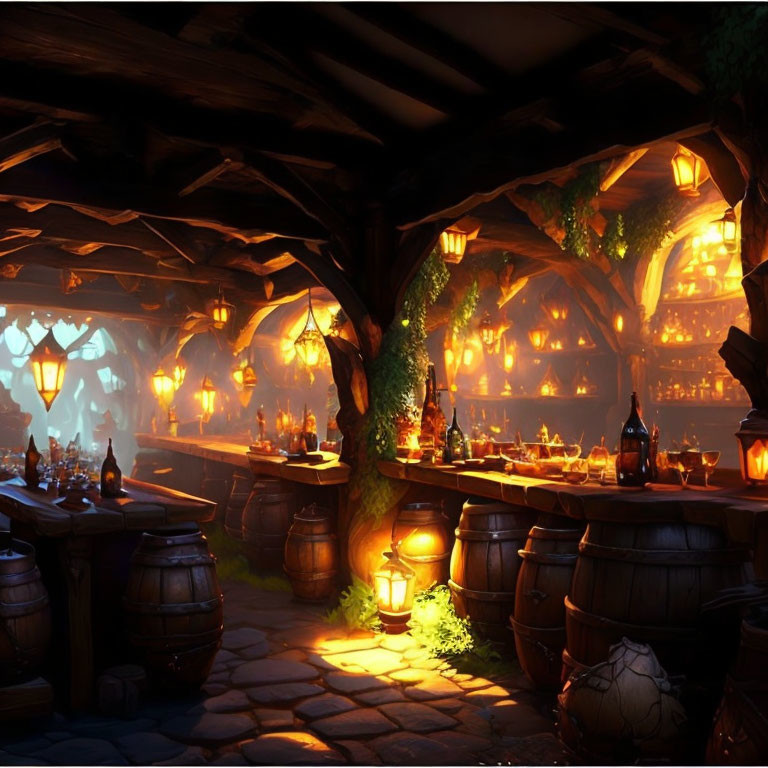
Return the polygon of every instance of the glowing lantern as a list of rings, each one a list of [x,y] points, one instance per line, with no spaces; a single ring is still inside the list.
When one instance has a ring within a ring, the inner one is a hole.
[[[225,301],[220,284],[217,297],[213,302],[211,310],[211,316],[214,322],[214,327],[218,329],[223,329],[229,321],[232,315],[233,305]]]
[[[202,421],[206,423],[209,421],[215,410],[215,400],[217,391],[210,377],[206,375],[202,382],[200,395],[201,397]]]
[[[561,387],[558,379],[551,365],[549,365],[545,374],[538,387],[539,394],[543,397],[555,397],[559,395]]]
[[[486,349],[487,352],[492,352],[496,342],[496,336],[490,314],[486,311],[483,316],[479,324],[481,340]]]
[[[160,365],[152,375],[152,388],[155,395],[162,404],[166,404],[170,399],[175,389],[175,384],[173,379],[165,373],[163,368]]]
[[[453,229],[446,229],[440,236],[440,245],[443,258],[446,262],[456,264],[460,263],[465,253],[468,237],[466,233]]]
[[[737,234],[738,228],[736,215],[733,207],[728,207],[724,213],[722,218],[715,223],[718,225],[720,235],[727,251],[732,252],[737,248],[738,244]]]
[[[185,362],[180,358],[178,358],[174,366],[173,373],[173,386],[176,391],[182,386],[186,375],[187,369]]]
[[[700,158],[689,150],[679,145],[678,148],[671,161],[674,177],[675,184],[679,192],[685,196],[696,197],[700,194],[698,188],[702,182],[702,162]]]
[[[256,388],[255,387],[258,382],[258,378],[250,364],[243,363],[232,371],[232,376],[233,380],[238,387],[244,390]]]
[[[614,317],[614,327],[617,332],[622,334],[624,327],[624,320],[623,316],[618,312]]]
[[[305,327],[293,343],[297,354],[305,365],[309,368],[317,367],[325,346],[323,337],[319,329],[313,312],[311,298],[311,288],[308,294],[308,312]]]
[[[47,334],[36,346],[30,355],[35,385],[45,404],[46,411],[50,410],[51,405],[61,390],[67,363],[67,356],[65,351],[55,339],[52,329],[49,329]]]
[[[507,347],[506,335],[503,339],[504,352],[503,357],[503,367],[506,373],[508,373],[513,369],[515,362],[515,349],[513,344],[511,347]]]
[[[399,558],[398,547],[393,541],[391,552],[384,552],[385,561],[373,575],[374,581],[374,589],[380,618],[387,633],[392,634],[402,633],[407,630],[407,623],[411,615],[415,588],[414,571]]]
[[[555,321],[564,321],[568,317],[569,307],[565,300],[557,296],[551,296],[543,300],[541,305],[545,312]]]
[[[545,347],[550,332],[544,328],[537,328],[529,331],[528,336],[531,343],[535,350],[542,351]]]
[[[469,367],[472,365],[474,358],[474,350],[468,346],[464,348],[462,358],[462,362],[465,367]]]
[[[735,434],[739,444],[739,454],[742,477],[748,484],[768,484],[768,428],[768,423],[761,419],[756,423],[750,424],[751,419],[749,417],[741,422],[741,429]]]

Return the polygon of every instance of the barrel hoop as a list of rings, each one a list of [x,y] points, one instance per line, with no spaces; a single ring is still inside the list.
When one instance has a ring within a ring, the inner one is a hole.
[[[195,634],[180,634],[156,636],[144,635],[134,633],[130,633],[130,638],[131,642],[137,645],[148,646],[155,646],[159,643],[164,643],[167,649],[180,648],[185,648],[191,645],[201,645],[216,642],[220,637],[223,631],[223,624],[216,628]]]
[[[132,558],[133,565],[142,565],[161,568],[172,567],[181,567],[200,566],[215,567],[215,558],[209,553],[202,555],[190,555],[168,556],[152,555],[141,552],[135,552]]]
[[[11,618],[18,618],[33,614],[45,608],[49,603],[49,598],[47,593],[46,593],[33,600],[17,603],[6,603],[0,602],[0,618],[6,619]]]
[[[639,637],[644,638],[654,637],[660,639],[665,639],[669,638],[676,639],[689,635],[695,635],[696,629],[692,627],[640,625],[617,621],[606,617],[600,616],[584,611],[577,606],[566,595],[565,600],[566,613],[576,621],[584,625],[597,628],[615,628],[616,632],[632,639]]]
[[[25,585],[41,579],[39,570],[36,566],[29,570],[17,573],[7,574],[0,574],[0,589],[5,588]]]
[[[715,566],[744,563],[748,558],[748,553],[746,549],[734,548],[711,550],[643,550],[627,549],[605,546],[582,540],[579,544],[579,551],[581,555],[594,558],[651,565],[708,565]]]
[[[451,589],[455,590],[457,593],[470,599],[474,599],[486,602],[509,602],[514,600],[514,591],[508,592],[491,592],[472,590],[461,586],[449,579],[448,583]]]
[[[312,542],[317,541],[329,541],[334,540],[337,538],[335,533],[304,534],[295,532],[289,532],[288,536],[293,540],[296,539],[302,541],[308,541]]]
[[[552,635],[554,640],[556,638],[564,637],[566,630],[565,626],[547,627],[535,627],[519,622],[511,615],[510,620],[513,627],[514,631],[527,636],[531,636]]]
[[[580,540],[584,532],[577,528],[557,529],[541,527],[542,526],[533,526],[529,532],[529,538],[548,540]]]
[[[157,534],[145,532],[142,536],[140,547],[145,547],[155,549],[163,549],[170,547],[183,546],[202,543],[204,540],[201,532],[198,530],[193,532],[173,535],[169,535]]]
[[[578,557],[576,553],[542,553],[519,549],[517,554],[525,560],[541,564],[558,565],[565,566],[574,564]]]
[[[451,554],[450,550],[443,553],[430,555],[409,555],[401,552],[400,557],[407,562],[422,564],[437,562],[450,558]]]
[[[124,606],[126,610],[139,614],[152,615],[161,615],[172,616],[199,613],[205,613],[214,611],[222,606],[223,602],[223,595],[219,595],[218,597],[205,601],[185,603],[173,603],[163,604],[140,602],[124,598]]]
[[[528,528],[521,529],[494,531],[475,531],[458,528],[454,531],[457,539],[469,541],[496,541],[522,539],[526,539],[528,532]]]
[[[332,578],[337,574],[337,570],[333,570],[320,572],[312,572],[296,571],[291,569],[284,565],[284,571],[289,577],[301,581],[319,581]]]

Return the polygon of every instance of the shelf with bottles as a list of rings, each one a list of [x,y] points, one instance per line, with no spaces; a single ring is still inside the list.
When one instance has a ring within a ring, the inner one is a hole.
[[[746,330],[749,321],[746,303],[742,296],[741,300],[724,301],[718,298],[709,305],[698,305],[693,308],[660,304],[651,321],[651,330],[652,342],[655,347],[663,349],[683,348],[718,344],[723,341],[729,327],[733,325]]]
[[[682,374],[679,370],[674,373],[665,372],[661,375],[649,376],[652,403],[656,405],[689,405],[726,406],[734,405],[745,406],[750,403],[747,394],[741,385],[726,372],[704,373],[700,371]]]

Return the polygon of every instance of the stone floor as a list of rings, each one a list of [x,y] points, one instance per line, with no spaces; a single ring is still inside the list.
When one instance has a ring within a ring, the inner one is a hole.
[[[409,635],[389,636],[365,632],[350,633],[321,621],[323,609],[294,602],[289,593],[257,591],[242,583],[225,584],[225,634],[211,674],[200,694],[180,700],[145,700],[134,719],[118,719],[92,715],[69,719],[57,713],[43,729],[19,726],[0,735],[0,765],[339,765],[460,765],[483,764],[526,765],[568,765],[572,760],[554,736],[552,702],[540,699],[520,675],[500,681],[462,674],[442,660],[431,658]]]

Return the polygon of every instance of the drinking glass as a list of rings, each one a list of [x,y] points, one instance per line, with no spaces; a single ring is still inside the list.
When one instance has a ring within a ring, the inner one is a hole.
[[[680,452],[669,452],[668,457],[669,463],[672,468],[677,470],[681,480],[681,486],[684,490],[688,488],[688,481],[691,473],[702,466],[702,454],[698,451],[682,451]]]
[[[702,465],[704,469],[705,480],[704,485],[708,488],[709,478],[714,472],[720,458],[720,451],[704,451],[701,455],[702,461]]]

